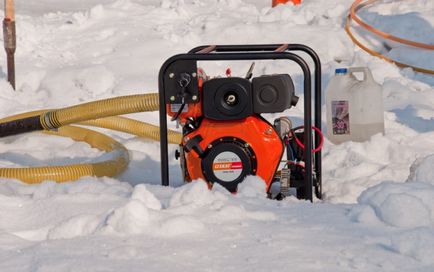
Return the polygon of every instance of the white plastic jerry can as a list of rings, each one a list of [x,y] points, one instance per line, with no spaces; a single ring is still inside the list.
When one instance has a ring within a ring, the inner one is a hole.
[[[347,141],[352,141],[361,142],[369,140],[370,137],[378,133],[384,133],[384,116],[382,86],[374,81],[371,71],[365,67],[356,67],[354,68],[346,68],[336,69],[336,74],[331,80],[326,90],[327,137],[330,141],[337,144]],[[363,73],[363,80],[359,80],[353,75],[358,72]]]

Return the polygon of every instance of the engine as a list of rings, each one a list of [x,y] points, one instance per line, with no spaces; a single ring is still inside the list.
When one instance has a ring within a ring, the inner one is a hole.
[[[236,192],[238,184],[242,182],[247,175],[258,175],[265,181],[268,189],[271,185],[285,149],[284,142],[273,125],[261,117],[261,113],[272,113],[281,112],[297,104],[298,98],[294,93],[294,85],[290,76],[286,74],[267,75],[251,79],[235,77],[217,78],[209,79],[200,68],[198,72],[199,96],[200,104],[173,104],[168,107],[168,115],[179,122],[183,127],[183,139],[180,150],[177,156],[180,159],[185,181],[200,179],[207,181],[210,187],[216,182],[232,192]],[[190,84],[187,76],[184,74],[185,84]]]

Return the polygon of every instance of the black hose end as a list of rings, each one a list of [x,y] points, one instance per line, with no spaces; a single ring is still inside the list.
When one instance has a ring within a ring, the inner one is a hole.
[[[40,115],[36,116],[20,119],[2,123],[0,123],[0,138],[8,136],[16,135],[29,132],[35,131],[39,131],[44,130],[44,129],[40,122]]]

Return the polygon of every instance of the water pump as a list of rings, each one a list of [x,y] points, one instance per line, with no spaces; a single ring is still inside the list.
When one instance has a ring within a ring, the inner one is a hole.
[[[211,188],[216,182],[231,192],[236,193],[238,185],[249,175],[260,176],[266,184],[267,193],[272,196],[271,187],[277,181],[280,185],[280,191],[272,197],[281,198],[288,194],[290,188],[295,188],[298,198],[312,200],[313,188],[317,197],[321,199],[321,147],[322,143],[321,124],[321,103],[320,61],[315,52],[307,46],[295,44],[280,44],[278,45],[234,45],[200,46],[185,54],[173,56],[164,63],[159,75],[160,135],[167,135],[167,115],[173,121],[177,121],[182,127],[182,141],[175,155],[180,162],[184,181],[189,182],[199,179],[206,181]],[[253,65],[245,77],[209,77],[197,66],[198,61],[273,60],[285,59],[295,62],[302,68],[304,77],[304,125],[293,129],[291,120],[286,117],[277,118],[272,124],[262,117],[262,113],[280,113],[296,105],[298,101],[291,76],[287,74],[260,75],[252,78]],[[315,62],[314,126],[312,126],[312,118],[311,71],[303,58],[290,51],[305,51]],[[167,138],[161,136],[162,184],[169,185]],[[281,159],[286,150],[286,160]]]

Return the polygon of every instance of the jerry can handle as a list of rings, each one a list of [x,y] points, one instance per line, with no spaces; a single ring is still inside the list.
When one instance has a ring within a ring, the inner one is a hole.
[[[363,73],[364,77],[363,81],[369,81],[373,82],[374,80],[373,76],[369,68],[365,67],[350,67],[348,70],[348,71],[350,74],[357,73]]]

